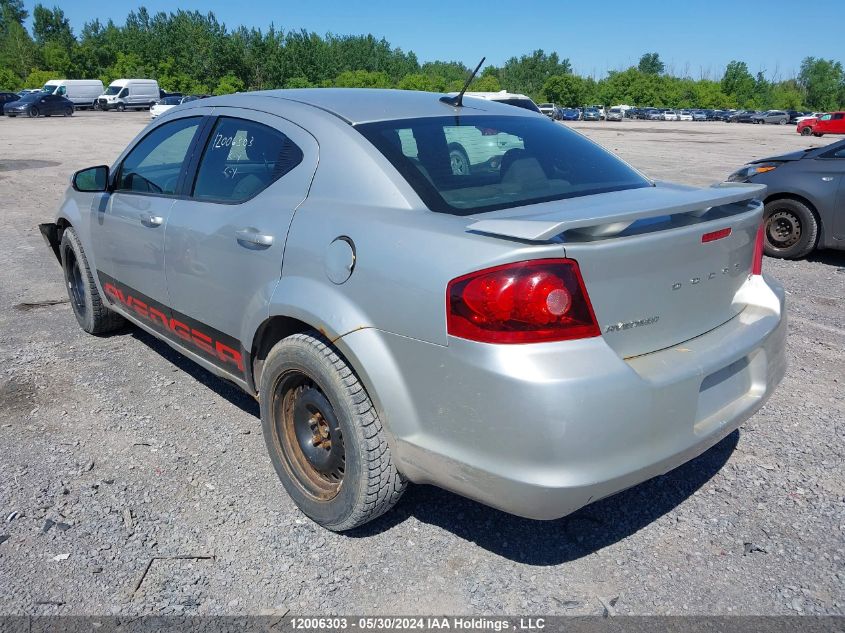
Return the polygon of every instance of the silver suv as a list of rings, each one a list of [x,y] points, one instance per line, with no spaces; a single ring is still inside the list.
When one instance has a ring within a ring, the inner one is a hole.
[[[40,227],[61,262],[74,313],[83,330],[99,335],[131,322],[258,398],[267,450],[282,484],[304,513],[330,530],[350,530],[395,505],[408,481],[434,484],[515,514],[549,520],[676,467],[719,441],[762,406],[784,374],[784,290],[761,273],[763,185],[740,185],[701,189],[653,182],[593,142],[535,112],[467,96],[459,106],[426,92],[321,89],[240,94],[181,104],[150,123],[113,163],[78,171],[55,220]],[[458,139],[496,139],[497,153],[467,151],[468,168],[454,169],[449,144]]]

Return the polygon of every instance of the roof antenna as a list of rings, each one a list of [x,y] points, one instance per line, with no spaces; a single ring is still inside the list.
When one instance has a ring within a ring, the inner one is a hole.
[[[453,97],[447,95],[440,98],[441,101],[455,107],[463,107],[462,101],[464,94],[472,81],[474,79],[480,68],[486,59],[486,57],[483,57],[465,83],[459,94]]]

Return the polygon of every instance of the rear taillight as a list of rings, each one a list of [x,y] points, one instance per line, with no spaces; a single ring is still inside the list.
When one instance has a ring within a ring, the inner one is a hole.
[[[752,262],[751,273],[753,275],[762,275],[762,262],[764,249],[765,227],[765,220],[759,227],[756,235]]]
[[[479,342],[509,344],[570,340],[598,336],[600,332],[576,261],[568,259],[547,259],[512,263],[483,270],[451,280],[447,288],[447,330],[450,335]]]

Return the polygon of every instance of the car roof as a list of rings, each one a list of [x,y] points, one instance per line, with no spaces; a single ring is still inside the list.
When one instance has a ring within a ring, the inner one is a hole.
[[[518,116],[539,116],[534,112],[485,99],[475,98],[468,93],[464,96],[463,107],[459,109],[440,100],[445,95],[438,93],[403,90],[349,88],[315,88],[311,89],[285,89],[239,93],[203,100],[202,106],[223,106],[244,107],[255,106],[257,97],[269,111],[274,110],[271,99],[279,99],[279,114],[284,100],[309,105],[334,115],[351,124],[380,121],[455,115],[458,109],[463,115],[478,114],[488,114]],[[199,102],[190,102],[189,106]]]

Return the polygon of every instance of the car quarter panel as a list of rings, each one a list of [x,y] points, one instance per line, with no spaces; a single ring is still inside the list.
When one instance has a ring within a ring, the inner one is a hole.
[[[445,348],[369,328],[343,337],[341,350],[353,359],[393,436],[393,449],[399,469],[414,482],[435,484],[520,516],[543,519],[560,517],[590,502],[674,468],[715,444],[761,407],[784,374],[786,325],[783,290],[774,281],[752,276],[744,290],[747,309],[725,325],[675,347],[628,360],[621,359],[600,337],[563,343],[499,346],[452,339]]]

